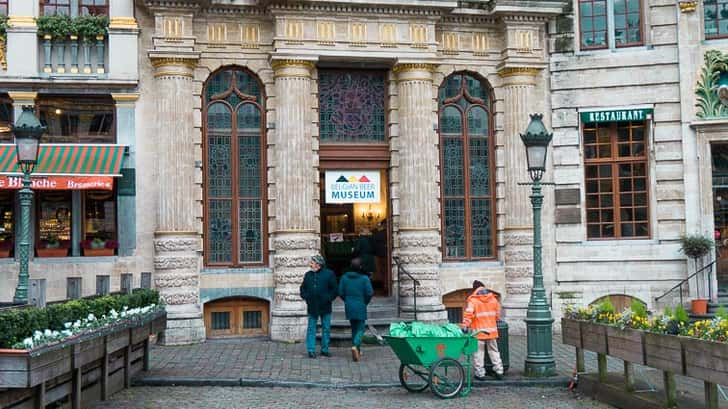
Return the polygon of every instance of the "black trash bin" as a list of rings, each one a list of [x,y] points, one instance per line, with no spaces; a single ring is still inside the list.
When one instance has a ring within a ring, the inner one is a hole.
[[[500,353],[501,359],[503,365],[504,373],[509,369],[509,358],[508,335],[508,324],[504,321],[499,319],[497,322],[499,337],[497,341],[498,347]],[[490,360],[486,349],[485,358],[485,368],[487,374],[492,374],[495,372],[492,369],[493,365]]]

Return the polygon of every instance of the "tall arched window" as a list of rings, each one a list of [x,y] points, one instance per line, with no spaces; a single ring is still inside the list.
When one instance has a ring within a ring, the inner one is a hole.
[[[438,91],[441,167],[441,197],[443,240],[443,260],[483,259],[495,257],[495,202],[493,150],[494,146],[493,138],[491,100],[487,83],[467,73],[457,73],[447,77]]]
[[[205,264],[213,266],[230,266],[254,264],[263,264],[266,247],[265,204],[265,147],[263,96],[261,84],[250,72],[240,68],[227,68],[213,74],[208,80],[204,88],[205,148]]]

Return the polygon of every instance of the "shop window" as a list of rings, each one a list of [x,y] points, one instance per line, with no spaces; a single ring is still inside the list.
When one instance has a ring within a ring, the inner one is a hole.
[[[15,196],[14,191],[4,190],[0,190],[0,257],[12,257],[14,252],[14,245],[15,221],[14,217],[15,213]]]
[[[14,116],[12,103],[7,95],[0,94],[0,142],[5,143],[13,143],[13,138],[11,130],[11,126],[13,122]]]
[[[704,0],[703,4],[704,16],[704,29],[706,38],[717,38],[728,37],[728,0]]]
[[[580,49],[584,50],[591,49],[601,49],[627,47],[643,45],[643,29],[641,0],[579,0]]]
[[[0,0],[0,15],[8,16],[8,0]]]
[[[386,133],[385,128],[385,85],[386,75],[385,71],[318,70],[319,88],[319,135],[322,143],[341,143],[384,142]]]
[[[115,143],[116,139],[115,114],[115,106],[113,100],[109,97],[44,97],[38,100],[38,114],[41,122],[49,128],[43,138],[41,143]]]
[[[648,158],[647,153],[647,135],[645,122],[601,123],[585,124],[583,128],[585,168],[587,239],[649,238]]]
[[[41,191],[37,192],[37,236],[36,251],[39,257],[49,256],[88,255],[113,255],[118,247],[116,221],[116,196],[115,191],[82,191],[79,196],[81,213],[74,215],[74,196],[72,191],[65,190],[57,191]],[[71,249],[77,241],[82,254],[72,254]],[[74,222],[77,218],[81,222],[81,229],[74,229]],[[85,252],[86,249],[96,250],[107,249],[102,252]],[[45,251],[50,249],[62,249],[57,251]]]
[[[439,90],[439,118],[441,177],[441,198],[443,229],[443,258],[447,260],[495,258],[495,205],[493,171],[493,140],[491,100],[487,83],[468,74],[457,73],[450,76],[444,81]]]
[[[40,0],[40,6],[43,15],[52,15],[56,14],[71,15],[94,15],[108,15],[108,0]]]
[[[205,260],[207,265],[229,266],[263,264],[266,244],[265,223],[266,184],[265,177],[265,142],[262,88],[256,77],[241,69],[226,69],[212,75],[205,87],[205,174]]]
[[[266,335],[268,331],[269,305],[267,301],[259,299],[238,297],[223,299],[209,302],[204,305],[204,318],[207,336],[210,337],[231,336]]]

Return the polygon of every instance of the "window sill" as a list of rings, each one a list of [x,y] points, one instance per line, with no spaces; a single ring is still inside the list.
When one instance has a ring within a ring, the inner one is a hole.
[[[575,56],[583,56],[600,55],[616,53],[624,53],[632,51],[638,52],[641,51],[649,51],[654,50],[654,46],[650,45],[643,45],[641,46],[624,47],[620,47],[601,49],[588,49],[576,51],[574,53]]]
[[[656,239],[603,239],[599,240],[585,240],[580,243],[582,245],[599,247],[597,246],[632,246],[636,244],[639,245],[653,245],[660,244],[660,241]]]
[[[229,268],[225,267],[217,268],[206,267],[201,270],[200,274],[203,275],[230,274],[273,274],[273,269],[266,267],[261,267],[239,268]]]
[[[31,262],[42,264],[56,264],[79,263],[101,263],[105,262],[112,263],[118,261],[118,256],[102,256],[98,257],[84,256],[71,256],[67,257],[34,257]]]
[[[492,268],[495,267],[500,267],[504,266],[504,262],[497,260],[489,260],[485,261],[443,261],[439,267],[446,268],[474,267]]]

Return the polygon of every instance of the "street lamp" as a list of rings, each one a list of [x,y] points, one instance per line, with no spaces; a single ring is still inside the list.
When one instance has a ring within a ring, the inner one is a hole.
[[[37,162],[40,138],[46,129],[34,114],[32,106],[23,106],[21,115],[11,129],[15,138],[17,162],[23,174],[23,186],[19,193],[21,215],[20,220],[19,259],[20,263],[18,284],[15,292],[14,303],[26,304],[28,300],[28,284],[29,278],[28,267],[30,243],[30,209],[32,202],[33,192],[31,188],[31,174]]]
[[[527,337],[527,354],[525,362],[525,375],[531,377],[542,377],[555,375],[555,363],[552,350],[552,329],[553,319],[545,291],[543,279],[542,265],[541,212],[543,197],[541,190],[541,180],[545,171],[547,149],[553,134],[548,132],[542,121],[543,114],[532,114],[530,122],[525,132],[520,136],[526,148],[528,169],[531,179],[532,193],[530,197],[533,210],[533,284],[526,317]]]

